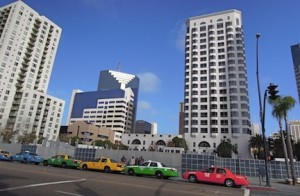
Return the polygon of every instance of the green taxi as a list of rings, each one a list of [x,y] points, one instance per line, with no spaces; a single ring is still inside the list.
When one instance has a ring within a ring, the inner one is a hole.
[[[43,161],[43,165],[46,166],[50,165],[52,166],[56,166],[64,168],[78,168],[80,165],[81,161],[79,160],[77,160],[71,156],[64,154],[59,154],[51,158],[46,159]]]
[[[149,160],[149,161],[144,162],[139,165],[127,166],[125,168],[124,173],[130,175],[134,175],[141,176],[145,175],[150,176],[154,176],[161,179],[162,178],[167,179],[171,177],[178,177],[179,175],[178,170],[175,168],[168,167],[162,163],[161,162],[153,161]]]

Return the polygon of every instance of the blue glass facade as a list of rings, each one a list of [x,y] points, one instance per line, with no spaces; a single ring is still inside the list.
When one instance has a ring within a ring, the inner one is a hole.
[[[97,103],[98,99],[115,98],[123,98],[125,94],[125,91],[120,89],[115,89],[111,90],[105,90],[89,92],[76,93],[74,99],[73,107],[72,109],[71,118],[82,118],[83,113],[84,109],[93,108],[97,108]]]

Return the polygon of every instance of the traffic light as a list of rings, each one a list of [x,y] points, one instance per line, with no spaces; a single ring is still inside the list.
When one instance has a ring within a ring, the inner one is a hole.
[[[274,139],[273,138],[269,138],[268,140],[269,144],[269,151],[270,151],[274,150]]]
[[[275,89],[279,86],[277,85],[275,85],[271,83],[267,88],[268,88],[269,98],[269,99],[274,100],[276,100],[279,96],[280,95],[276,95],[279,91]]]

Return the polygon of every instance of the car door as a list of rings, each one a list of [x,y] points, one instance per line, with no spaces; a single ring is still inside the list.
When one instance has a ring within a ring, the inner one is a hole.
[[[59,155],[56,155],[52,157],[53,158],[48,159],[48,164],[51,165],[56,165],[56,159],[58,159]]]
[[[35,154],[30,152],[28,154],[28,159],[26,159],[30,162],[34,162],[35,160]]]
[[[147,175],[148,172],[147,171],[148,166],[150,163],[149,162],[145,162],[143,163],[138,166],[133,166],[134,170],[134,171],[136,174],[140,174]]]
[[[216,183],[220,184],[224,184],[226,177],[226,172],[224,168],[216,168],[215,181]]]
[[[104,170],[104,168],[107,162],[107,159],[105,158],[101,158],[101,160],[97,163],[99,163],[98,168],[98,169],[103,170]]]
[[[90,162],[87,162],[87,164],[88,168],[93,169],[98,169],[98,166],[100,159],[98,158]]]
[[[55,164],[59,166],[61,166],[65,158],[65,155],[59,155],[57,159],[55,159]]]
[[[205,181],[206,182],[212,182],[210,183],[214,182],[215,178],[215,174],[214,171],[215,173],[215,168],[211,167],[212,168],[209,168],[203,171],[203,175],[201,180]]]
[[[151,162],[149,166],[149,168],[148,166],[146,170],[148,175],[155,175],[155,173],[158,169],[159,171],[158,164],[155,162]]]

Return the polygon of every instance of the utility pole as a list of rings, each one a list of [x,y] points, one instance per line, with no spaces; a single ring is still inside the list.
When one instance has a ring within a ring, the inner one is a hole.
[[[265,127],[264,124],[265,126],[265,102],[266,98],[267,90],[265,91],[264,96],[264,108],[262,108],[261,97],[260,88],[259,73],[259,69],[258,52],[258,41],[260,36],[261,35],[257,33],[256,36],[256,69],[257,83],[259,100],[260,116],[261,125],[262,129],[263,139],[264,152],[265,158],[265,163],[266,181],[266,186],[270,187],[271,186],[270,183],[268,171],[268,164],[266,146]]]

